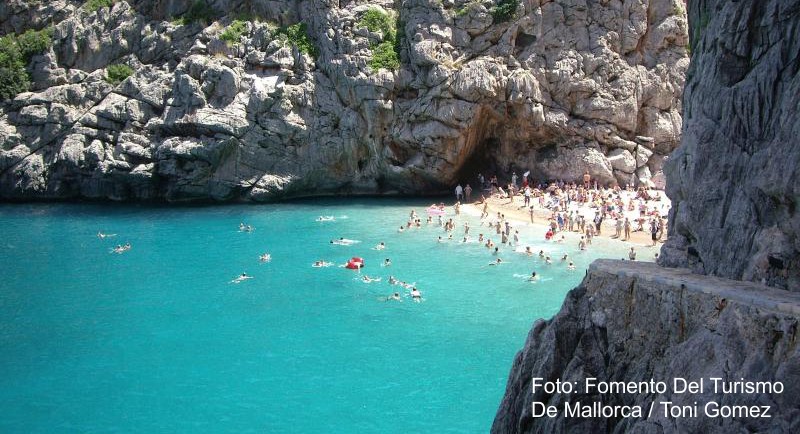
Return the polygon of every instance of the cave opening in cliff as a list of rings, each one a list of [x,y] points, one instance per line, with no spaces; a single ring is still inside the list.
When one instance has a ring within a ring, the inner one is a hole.
[[[500,168],[496,156],[500,148],[500,141],[493,137],[484,139],[478,142],[471,154],[466,158],[464,162],[456,173],[456,181],[463,183],[475,184],[479,173],[488,179],[492,174],[498,174]]]

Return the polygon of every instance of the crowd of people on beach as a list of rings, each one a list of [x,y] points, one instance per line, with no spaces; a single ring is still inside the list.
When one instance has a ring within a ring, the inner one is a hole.
[[[547,216],[547,225],[552,229],[548,233],[548,240],[561,232],[576,232],[583,235],[585,245],[590,245],[593,237],[602,233],[604,224],[610,222],[615,234],[611,238],[626,241],[632,240],[632,233],[641,232],[649,234],[652,247],[665,238],[669,201],[664,197],[662,192],[643,186],[636,188],[630,184],[623,189],[617,184],[605,187],[592,180],[588,172],[584,173],[582,183],[559,180],[531,185],[527,171],[522,178],[521,185],[517,183],[517,174],[513,173],[510,181],[504,188],[498,184],[497,177],[493,175],[488,181],[479,173],[478,184],[483,192],[478,204],[487,203],[487,196],[508,201],[503,204],[514,207],[518,210],[527,210],[531,224],[535,221],[536,212],[545,212]],[[463,191],[460,184],[455,189],[457,205],[464,198]],[[484,206],[483,218],[487,214]]]

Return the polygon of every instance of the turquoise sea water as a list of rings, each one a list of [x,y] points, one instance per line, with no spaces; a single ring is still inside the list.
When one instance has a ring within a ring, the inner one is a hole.
[[[511,363],[535,318],[553,316],[567,291],[579,282],[591,260],[602,256],[621,257],[627,247],[598,240],[588,253],[574,253],[575,244],[544,243],[541,231],[525,232],[522,243],[551,252],[552,266],[501,247],[502,266],[487,266],[494,258],[483,246],[454,242],[436,243],[443,230],[437,226],[396,233],[413,207],[424,217],[425,200],[310,200],[264,206],[158,207],[127,205],[0,205],[0,409],[0,433],[107,433],[111,432],[272,433],[406,433],[415,432],[464,433],[487,432],[501,398]],[[357,272],[338,267],[311,268],[317,258],[342,264],[352,256],[361,256],[367,262],[362,274],[382,277],[382,282],[362,283]],[[387,284],[388,275],[417,284],[425,301],[413,303],[404,288]],[[569,273],[558,260],[567,250],[579,269]],[[329,240],[342,237],[363,241],[351,246],[331,245]],[[536,268],[544,279],[534,285],[522,278]],[[110,248],[128,241],[133,249],[123,254],[110,253]],[[471,220],[473,239],[482,229],[476,219],[462,215],[457,221]],[[243,271],[254,277],[237,285],[229,282]],[[402,302],[382,301],[395,290],[404,294]],[[240,221],[256,227],[252,234],[237,231]],[[334,222],[315,222],[319,215],[334,215]],[[98,239],[97,231],[118,234],[114,238]],[[259,263],[259,254],[270,252],[271,262]],[[388,246],[383,252],[370,249],[382,240]],[[393,260],[390,267],[379,266],[385,257]],[[459,239],[464,230],[459,223],[454,236]]]

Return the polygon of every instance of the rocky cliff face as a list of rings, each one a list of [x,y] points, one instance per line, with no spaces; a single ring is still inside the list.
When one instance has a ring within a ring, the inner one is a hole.
[[[682,146],[672,155],[666,170],[669,182],[667,192],[673,202],[668,242],[660,262],[665,265],[690,267],[697,272],[739,279],[758,281],[800,292],[800,216],[797,209],[800,198],[800,105],[800,3],[793,1],[734,2],[701,0],[691,2],[690,19],[694,47],[684,102],[684,134]]]
[[[194,200],[269,200],[282,197],[332,193],[436,192],[481,171],[502,174],[531,168],[536,179],[576,179],[587,169],[601,182],[658,182],[665,157],[679,142],[688,27],[682,0],[523,0],[505,22],[494,12],[497,2],[485,0],[334,1],[209,0],[216,16],[209,24],[176,22],[194,3],[187,0],[128,0],[91,12],[80,2],[11,0],[0,5],[0,30],[8,32],[53,24],[53,47],[30,62],[32,90],[2,104],[0,119],[0,198],[86,198]],[[378,8],[396,20],[401,65],[395,72],[369,66],[376,46],[388,36],[365,28],[362,21],[369,8]],[[314,58],[280,36],[276,27],[303,22],[317,53]],[[109,64],[131,64],[135,73],[117,85],[105,80]],[[234,18],[246,13],[244,33],[231,42],[219,38]]]
[[[800,222],[797,213],[800,121],[797,102],[800,94],[800,4],[796,1],[745,1],[701,0],[690,3],[693,54],[685,93],[683,142],[666,163],[668,194],[672,200],[669,237],[657,265],[615,261],[595,261],[581,285],[570,292],[560,312],[550,321],[538,321],[514,362],[505,396],[493,424],[492,433],[630,432],[653,433],[800,432],[800,352],[797,345],[797,328],[800,317],[798,233]],[[646,393],[533,393],[532,379],[573,381],[582,386],[590,376],[602,381],[637,382],[653,379],[670,383],[666,392]],[[628,417],[565,417],[563,410],[566,402],[618,406],[640,406],[644,413]],[[785,387],[779,392],[733,393],[712,389],[711,377],[729,381],[779,382]],[[705,412],[709,402],[714,406],[769,406],[770,419],[741,413],[736,417],[714,417]],[[673,379],[707,380],[703,389],[696,392],[676,392]],[[557,416],[532,418],[532,402],[541,402],[561,408]],[[690,413],[664,413],[665,401],[688,408]]]
[[[669,433],[798,432],[800,425],[800,354],[797,337],[800,314],[800,294],[752,284],[693,274],[685,270],[660,267],[654,264],[627,261],[599,260],[593,264],[581,285],[569,293],[561,310],[553,319],[535,323],[524,348],[515,358],[506,393],[493,425],[491,433]],[[668,384],[665,393],[585,393],[585,380],[591,377],[600,382],[639,382],[662,381]],[[640,417],[564,417],[565,402],[614,406],[639,406],[643,409]],[[715,391],[712,377],[727,381],[782,382],[782,393],[722,393]],[[770,407],[770,418],[746,417],[709,417],[705,412],[732,405]],[[532,394],[532,378],[577,383],[574,393],[545,393],[542,387]],[[560,409],[557,417],[532,418],[532,402],[542,402]],[[696,417],[679,417],[664,414],[664,402],[697,409]],[[696,393],[681,392],[682,383],[675,387],[674,378],[697,382],[704,378],[703,390]],[[653,413],[647,417],[651,403],[655,403]]]

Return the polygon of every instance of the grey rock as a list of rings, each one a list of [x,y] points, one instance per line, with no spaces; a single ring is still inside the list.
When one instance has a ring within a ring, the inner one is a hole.
[[[685,433],[776,432],[794,432],[798,427],[797,410],[800,405],[800,382],[796,373],[800,367],[800,351],[793,341],[800,314],[800,294],[769,288],[761,285],[692,274],[688,270],[664,268],[652,263],[629,261],[598,260],[593,263],[582,283],[568,294],[560,311],[552,319],[535,323],[522,349],[515,357],[505,394],[491,429],[492,434],[514,433],[633,432]],[[641,417],[564,417],[566,402],[574,403],[642,407]],[[727,394],[713,390],[713,377],[731,381],[743,378],[747,381],[782,382],[783,393]],[[586,380],[589,376],[600,382],[666,382],[666,392],[600,393],[596,390],[586,391]],[[707,403],[770,407],[771,418],[711,418],[702,414]],[[575,383],[575,393],[545,393],[540,387],[533,393],[532,378]],[[664,414],[662,402],[698,407],[698,417],[673,418]],[[704,380],[704,389],[697,393],[676,393],[674,378],[690,381]],[[533,401],[555,406],[559,409],[557,417],[531,417]],[[656,406],[648,416],[651,402]]]
[[[698,2],[690,5],[690,21],[705,25],[693,33],[694,49],[684,101],[686,122],[682,144],[663,167],[667,178],[667,192],[674,205],[669,221],[669,240],[659,261],[662,265],[691,267],[696,272],[765,283],[800,292],[800,214],[796,211],[800,189],[798,173],[800,165],[800,113],[796,108],[800,85],[796,54],[800,52],[800,39],[783,35],[796,34],[800,25],[797,2],[769,0],[746,5],[715,1]],[[758,32],[764,38],[753,38]]]
[[[37,153],[46,169],[43,177],[35,163],[28,177],[45,188],[25,188],[9,171],[0,180],[0,197],[86,197],[120,200],[263,200],[320,193],[431,193],[449,190],[458,179],[496,168],[501,179],[517,169],[530,170],[535,179],[580,177],[585,169],[603,183],[619,182],[640,167],[636,180],[645,184],[660,167],[658,161],[679,143],[681,98],[687,61],[686,16],[669,1],[588,3],[584,1],[521,2],[514,20],[495,24],[491,12],[494,2],[360,1],[354,3],[214,0],[219,19],[207,26],[172,22],[190,6],[186,1],[130,0],[90,13],[77,1],[55,1],[52,6],[27,6],[15,0],[0,6],[0,26],[20,31],[25,16],[33,23],[53,22],[53,48],[32,61],[32,91],[3,104],[0,116],[1,160],[8,169],[22,164],[29,153]],[[399,70],[371,69],[372,46],[389,36],[361,28],[359,22],[366,10],[376,7],[402,20]],[[303,22],[318,53],[314,59],[277,35],[276,27]],[[246,9],[261,19],[248,22],[242,36],[229,44],[219,38],[226,25]],[[116,86],[106,82],[106,67],[121,63],[130,65],[135,73]],[[208,156],[224,148],[225,158],[208,162],[197,147],[208,147]],[[623,149],[641,161],[631,170],[628,157],[614,149]],[[636,143],[634,136],[654,136],[650,144]],[[486,167],[471,167],[479,159]]]

